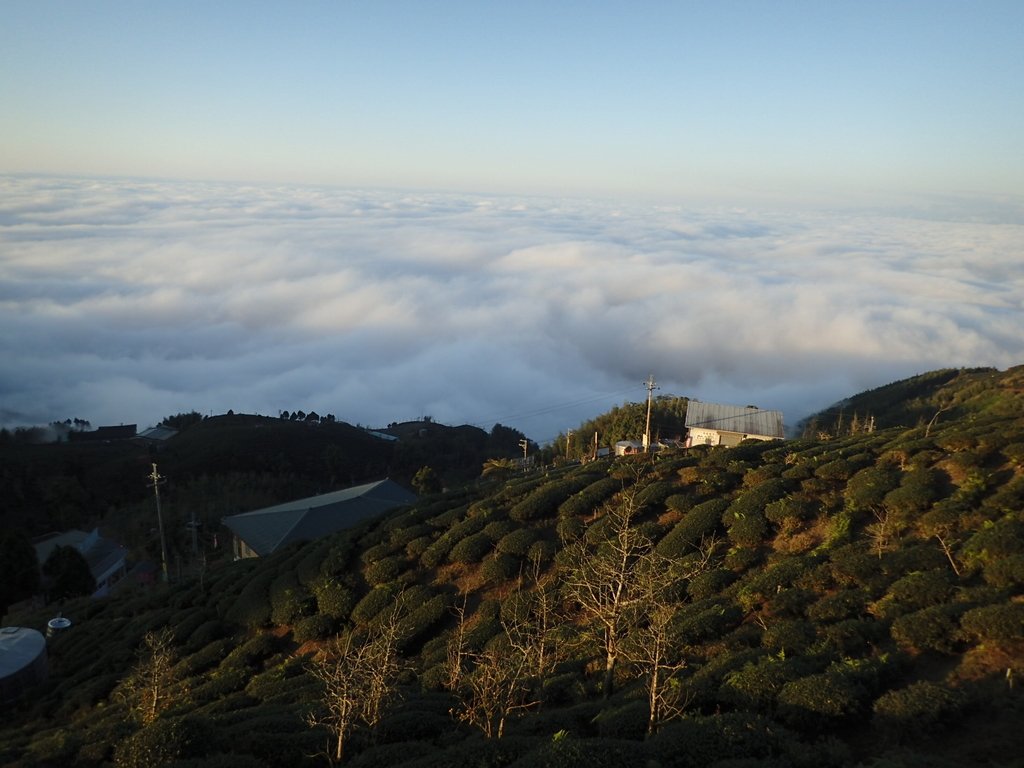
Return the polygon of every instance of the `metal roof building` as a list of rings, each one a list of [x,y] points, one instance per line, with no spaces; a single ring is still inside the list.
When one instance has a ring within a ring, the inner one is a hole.
[[[417,495],[388,479],[335,492],[285,503],[246,513],[225,517],[221,522],[234,533],[235,558],[265,556],[290,543],[303,540],[314,540],[350,527],[396,508],[414,503],[417,499]]]
[[[733,446],[745,439],[771,440],[784,438],[783,416],[781,411],[763,410],[753,406],[737,406],[707,403],[691,399],[687,405],[685,425],[688,431],[687,438],[687,445],[716,445]]]
[[[39,564],[44,564],[57,546],[71,546],[78,550],[84,557],[96,583],[96,589],[93,595],[97,597],[105,596],[113,584],[125,574],[127,550],[119,544],[101,536],[98,529],[94,529],[90,532],[72,530],[57,534],[49,535],[35,541],[34,546]]]
[[[23,693],[46,678],[48,669],[45,639],[42,634],[33,629],[17,627],[5,627],[0,630],[0,704],[7,704],[18,700]]]

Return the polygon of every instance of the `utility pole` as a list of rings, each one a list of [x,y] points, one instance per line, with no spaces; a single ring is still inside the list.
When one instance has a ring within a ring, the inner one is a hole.
[[[168,572],[167,551],[162,520],[159,487],[166,479],[158,474],[157,463],[152,463],[152,473],[148,477],[152,481],[151,486],[154,490],[161,548],[162,577],[165,584],[169,581]]]
[[[645,384],[648,392],[646,422],[646,426],[643,441],[643,448],[644,452],[650,452],[650,428],[653,391],[658,388],[652,374],[651,374]]]
[[[566,460],[569,461],[570,449],[570,439],[574,433],[574,430],[570,429],[567,429],[566,436]]]

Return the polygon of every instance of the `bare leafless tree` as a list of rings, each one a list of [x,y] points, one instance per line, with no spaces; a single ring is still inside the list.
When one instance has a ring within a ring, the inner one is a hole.
[[[594,544],[588,543],[585,537],[568,545],[567,557],[568,565],[562,578],[565,596],[571,610],[575,609],[581,615],[583,631],[593,633],[601,646],[604,658],[603,695],[606,699],[612,692],[615,669],[622,652],[623,643],[635,624],[645,596],[638,573],[645,567],[644,559],[652,550],[652,541],[633,525],[634,498],[631,490],[623,493],[621,503],[609,506],[606,512],[609,527],[607,540]]]
[[[460,703],[452,712],[456,717],[480,729],[487,738],[501,738],[509,719],[540,705],[539,691],[546,675],[550,672],[556,656],[553,638],[556,622],[554,616],[554,597],[550,577],[542,577],[539,563],[534,563],[531,570],[532,588],[527,588],[520,578],[520,588],[507,598],[508,614],[502,619],[502,633],[482,651],[476,652],[467,649],[465,641],[465,608],[457,610],[459,624],[449,644],[448,680]]]
[[[663,723],[681,714],[691,698],[676,675],[687,665],[673,631],[673,620],[678,608],[677,596],[673,594],[681,582],[686,582],[710,568],[717,543],[714,537],[702,540],[697,555],[681,562],[662,556],[652,549],[639,560],[635,569],[636,587],[642,595],[643,614],[622,646],[624,655],[639,671],[647,695],[649,711],[647,734],[652,736]]]
[[[144,726],[151,723],[177,699],[186,692],[175,667],[176,657],[173,644],[173,633],[168,627],[157,631],[147,632],[137,653],[139,659],[128,676],[119,685],[117,696],[127,705],[130,717]]]
[[[397,694],[397,682],[401,667],[398,653],[403,602],[400,598],[365,635],[357,637],[350,632],[336,638],[313,660],[312,673],[322,683],[321,707],[306,718],[312,727],[323,726],[330,732],[333,744],[333,761],[341,763],[344,759],[349,737],[360,726],[373,730],[378,725],[388,705]]]
[[[507,721],[512,717],[538,705],[539,701],[534,695],[530,672],[531,660],[529,656],[511,645],[496,644],[478,653],[470,653],[471,668],[462,678],[462,685],[457,692],[461,704],[454,712],[458,718],[480,729],[487,738],[502,738]]]

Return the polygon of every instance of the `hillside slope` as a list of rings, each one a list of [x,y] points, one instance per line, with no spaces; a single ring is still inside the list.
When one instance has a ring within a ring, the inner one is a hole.
[[[400,671],[389,687],[396,695],[373,726],[356,727],[346,741],[346,763],[355,766],[649,765],[654,766],[1015,766],[1024,752],[1024,699],[1018,679],[1024,663],[1024,369],[936,375],[934,385],[890,412],[922,415],[912,423],[818,439],[595,462],[439,495],[374,523],[258,561],[228,564],[181,586],[62,606],[75,627],[51,643],[52,678],[9,714],[0,732],[0,764],[15,766],[51,765],[312,766],[335,752],[330,732],[307,721],[324,711],[315,661],[339,633],[361,648],[394,624]],[[129,680],[147,631],[168,630],[174,665],[165,706],[145,725],[134,713]],[[603,612],[582,586],[605,587],[621,585],[621,611]],[[15,617],[25,625],[40,626],[51,613]]]

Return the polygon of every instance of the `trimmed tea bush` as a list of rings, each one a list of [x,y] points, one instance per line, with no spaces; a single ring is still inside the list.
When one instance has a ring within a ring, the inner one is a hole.
[[[354,595],[346,585],[333,578],[322,577],[312,585],[319,613],[334,619],[347,619],[355,603]]]
[[[481,532],[466,537],[453,546],[448,555],[449,561],[454,563],[471,564],[480,562],[493,549],[493,543],[490,537]]]
[[[373,586],[384,584],[394,581],[405,569],[407,563],[403,557],[399,555],[393,555],[371,563],[364,570],[364,575],[368,583]]]
[[[921,651],[930,650],[949,654],[957,652],[957,617],[960,610],[954,606],[941,605],[926,608],[897,618],[891,626],[890,633],[893,639],[904,649]]]
[[[966,700],[961,692],[932,682],[920,681],[903,688],[886,692],[875,701],[873,707],[873,725],[891,738],[902,740],[908,737],[920,737],[959,716]]]
[[[725,499],[715,498],[694,506],[658,543],[656,548],[659,554],[668,557],[678,557],[698,546],[703,538],[710,536],[720,527],[722,515],[730,504]]]
[[[851,719],[863,709],[866,703],[867,693],[862,687],[844,675],[828,672],[808,676],[784,685],[778,696],[778,714],[784,722],[799,729],[814,732],[833,727]]]
[[[971,609],[964,613],[960,622],[965,636],[984,642],[1009,642],[1024,639],[1024,603],[1004,603]]]
[[[481,574],[487,583],[497,585],[515,577],[520,572],[522,560],[507,554],[498,552],[482,561]]]

